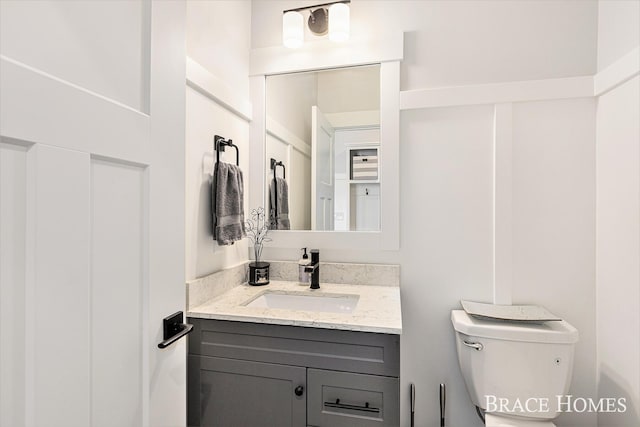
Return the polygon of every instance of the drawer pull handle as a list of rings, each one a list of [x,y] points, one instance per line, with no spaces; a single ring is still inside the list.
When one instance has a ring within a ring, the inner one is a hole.
[[[339,398],[334,402],[324,402],[324,406],[334,408],[344,409],[361,411],[366,412],[377,413],[381,412],[379,408],[370,407],[368,402],[365,403],[365,406],[354,405],[341,403]]]
[[[295,395],[298,396],[302,396],[304,390],[303,386],[297,386],[294,391]]]
[[[483,349],[483,344],[479,342],[471,342],[464,340],[463,339],[463,344],[468,347],[473,348],[478,351],[482,351]]]

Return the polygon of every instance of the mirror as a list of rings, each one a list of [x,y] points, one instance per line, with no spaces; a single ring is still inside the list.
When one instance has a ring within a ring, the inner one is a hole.
[[[380,151],[380,64],[336,69],[266,76],[266,128],[264,156],[265,178],[264,206],[268,207],[273,229],[284,230],[342,231],[381,231],[380,199],[381,195],[380,156],[385,154]]]

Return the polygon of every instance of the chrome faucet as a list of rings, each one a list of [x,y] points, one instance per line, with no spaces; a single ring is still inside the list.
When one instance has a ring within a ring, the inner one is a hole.
[[[311,274],[311,280],[310,289],[320,289],[319,278],[319,249],[314,249],[310,251],[311,255],[311,263],[305,267],[304,271]]]

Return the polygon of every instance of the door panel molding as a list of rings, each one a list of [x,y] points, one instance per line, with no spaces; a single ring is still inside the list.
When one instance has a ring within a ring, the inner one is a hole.
[[[150,130],[150,116],[112,99],[108,98],[4,56],[0,54],[0,106],[0,135],[28,142],[39,143],[121,159],[148,165],[148,147],[140,143],[149,140]]]
[[[25,417],[27,426],[38,426],[46,423],[52,426],[82,427],[90,424],[89,376],[89,324],[88,288],[90,245],[90,205],[89,154],[36,144],[27,152],[27,169],[25,319]]]
[[[26,209],[27,157],[28,147],[1,137],[0,142],[0,254],[0,327],[0,426],[23,426],[25,413],[25,321],[25,279]]]

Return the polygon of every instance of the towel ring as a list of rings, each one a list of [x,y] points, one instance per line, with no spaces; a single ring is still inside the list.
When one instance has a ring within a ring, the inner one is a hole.
[[[239,149],[237,145],[235,145],[231,139],[227,140],[223,137],[215,134],[214,139],[214,149],[216,152],[216,162],[220,162],[220,151],[225,152],[225,146],[232,147],[236,149],[236,165],[239,166]]]
[[[283,169],[283,179],[287,180],[286,179],[286,168],[282,161],[277,161],[273,158],[270,159],[271,169],[273,170],[274,174],[274,180],[276,177],[276,168],[277,166],[281,166]]]

